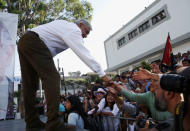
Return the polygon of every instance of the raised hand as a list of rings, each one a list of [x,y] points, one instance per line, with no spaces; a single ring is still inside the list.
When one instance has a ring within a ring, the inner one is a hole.
[[[142,80],[151,79],[152,77],[152,73],[145,69],[140,69],[140,71],[136,72],[134,72],[132,76],[134,80]]]
[[[108,83],[112,81],[110,77],[105,75],[102,77],[102,79],[104,82],[108,82]]]

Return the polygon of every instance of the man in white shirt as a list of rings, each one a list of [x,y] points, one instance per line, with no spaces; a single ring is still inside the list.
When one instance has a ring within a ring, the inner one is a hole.
[[[38,83],[39,77],[42,81],[42,85],[44,89],[47,103],[47,112],[48,120],[46,124],[46,131],[57,131],[65,129],[69,129],[74,130],[74,128],[65,125],[61,123],[61,121],[58,117],[58,113],[60,90],[60,76],[56,69],[55,65],[53,61],[53,57],[59,53],[67,49],[67,48],[71,48],[76,55],[88,66],[95,72],[99,74],[100,78],[101,76],[104,81],[110,81],[110,78],[106,76],[100,65],[96,62],[89,52],[83,45],[83,38],[86,38],[92,28],[88,21],[84,20],[79,20],[74,23],[68,22],[64,20],[55,20],[55,21],[36,27],[26,33],[20,38],[18,46],[18,50],[19,54],[21,67],[23,88],[24,99],[25,109],[25,113],[26,129],[38,128],[42,128],[44,124],[40,121],[35,109],[34,104],[35,106],[35,94],[38,87]]]

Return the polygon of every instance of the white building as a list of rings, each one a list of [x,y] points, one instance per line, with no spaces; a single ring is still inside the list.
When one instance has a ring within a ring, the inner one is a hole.
[[[183,53],[190,49],[190,19],[189,15],[190,9],[190,0],[157,0],[150,5],[150,6],[146,8],[129,22],[107,39],[104,43],[107,62],[107,71],[116,71],[120,73],[127,70],[131,70],[133,67],[138,66],[140,62],[145,61],[150,63],[155,60],[162,59],[162,56],[168,34],[170,32],[171,41],[173,49],[173,53],[176,54],[179,52]]]

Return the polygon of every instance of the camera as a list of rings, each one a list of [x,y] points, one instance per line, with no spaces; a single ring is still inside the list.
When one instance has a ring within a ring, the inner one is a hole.
[[[161,77],[160,84],[162,89],[174,92],[181,93],[188,93],[189,95],[190,91],[190,79],[184,77],[180,75],[174,74],[165,74]]]
[[[137,125],[139,128],[144,128],[146,123],[146,119],[142,118],[140,118],[139,120],[138,118]],[[149,128],[148,126],[149,129],[154,127],[156,124],[151,118],[147,119],[149,120]]]
[[[190,95],[190,80],[187,74],[189,74],[189,72],[186,72],[186,74],[184,73],[185,74],[184,76],[182,72],[181,74],[183,75],[171,74],[165,74],[161,77],[160,82],[160,84],[161,88],[165,90],[174,92],[179,93],[183,93],[184,98],[184,102],[182,102],[176,105],[174,117],[175,117],[175,124],[174,122],[175,129],[176,131],[180,130],[184,128],[183,122],[186,115],[188,111],[188,103],[189,105],[188,99]],[[185,76],[187,77],[184,77]]]
[[[175,74],[166,74],[162,76],[160,80],[160,84],[162,89],[178,93],[182,93],[184,97],[184,101],[176,105],[174,117],[175,121],[174,126],[176,127],[174,127],[176,131],[183,130],[185,128],[185,124],[183,123],[189,123],[188,119],[184,119],[185,117],[189,118],[189,116],[188,114],[190,110],[189,111],[190,97],[190,67],[182,67],[179,71],[175,72],[175,71],[172,73],[178,73],[177,75]],[[188,127],[187,124],[186,127]]]

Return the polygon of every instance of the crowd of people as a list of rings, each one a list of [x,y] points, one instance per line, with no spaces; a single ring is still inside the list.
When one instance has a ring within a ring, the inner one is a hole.
[[[149,71],[141,68],[137,72],[136,70],[125,72],[120,75],[116,75],[111,83],[106,83],[99,79],[92,83],[89,89],[84,91],[79,91],[76,95],[69,94],[66,96],[60,96],[59,114],[63,122],[76,126],[76,128],[100,131],[144,131],[148,130],[161,131],[171,131],[176,129],[174,122],[175,110],[176,106],[184,100],[183,96],[177,92],[166,91],[161,88],[160,81],[160,75],[167,74],[179,74],[186,77],[190,78],[189,74],[190,68],[189,69],[190,61],[190,53],[189,51],[181,56],[179,52],[175,57],[177,66],[176,71],[169,71],[165,73],[161,72],[158,64],[154,63],[151,64],[151,70]]]
[[[25,113],[26,130],[41,129],[46,129],[46,131],[57,131],[68,130],[73,131],[77,129],[86,129],[92,131],[112,131],[125,130],[129,131],[139,130],[143,131],[146,130],[169,131],[183,127],[186,131],[190,129],[188,122],[190,118],[184,114],[189,114],[188,109],[187,111],[189,97],[187,87],[189,84],[189,75],[190,51],[182,55],[179,52],[174,58],[175,67],[174,71],[168,71],[163,74],[160,70],[159,65],[161,64],[152,63],[150,72],[149,70],[138,68],[141,70],[134,70],[117,75],[113,80],[109,77],[105,73],[98,62],[93,58],[88,50],[83,46],[83,38],[86,38],[92,29],[92,28],[89,22],[85,20],[78,20],[74,23],[63,20],[56,20],[36,27],[27,32],[19,39],[18,46],[18,50],[21,68],[23,93]],[[90,89],[76,95],[60,96],[60,74],[58,73],[53,60],[53,57],[69,48],[93,71],[98,74],[102,82],[96,81],[94,85],[91,85]],[[39,77],[42,82],[42,88],[44,89],[47,106],[47,122],[43,123],[40,119],[35,107],[35,97],[37,88],[39,84]],[[175,115],[181,126],[175,127],[174,120]],[[170,90],[172,86],[176,87],[174,91],[167,91],[161,88],[169,87]],[[175,91],[181,91],[184,95],[185,103],[180,93]],[[184,106],[184,111],[181,116],[179,111],[183,109]],[[168,73],[173,74],[170,77],[168,77]],[[174,111],[176,107],[177,112]],[[167,67],[163,70],[166,71]],[[180,74],[175,76],[174,74]],[[183,77],[188,78],[187,80]]]

